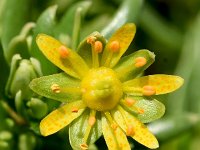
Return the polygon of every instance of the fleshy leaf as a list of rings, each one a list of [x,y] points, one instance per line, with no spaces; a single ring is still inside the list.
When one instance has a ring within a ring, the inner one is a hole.
[[[78,9],[81,9],[81,15],[83,19],[91,5],[92,2],[90,1],[80,1],[78,2],[77,2],[70,6],[69,9],[67,9],[61,19],[58,23],[55,29],[55,33],[57,38],[59,38],[61,40],[60,36],[65,36],[72,37],[73,33],[72,35],[73,32],[75,20],[75,16]],[[67,43],[71,45],[69,42]]]
[[[122,129],[126,132],[128,130],[128,126],[130,125],[133,126],[133,130],[132,135],[128,135],[130,136],[138,142],[151,149],[154,149],[159,147],[158,141],[157,140],[154,135],[150,132],[146,126],[140,122],[137,118],[132,115],[131,115],[127,112],[121,107],[120,106],[118,111],[117,109],[113,114],[114,118]]]
[[[84,110],[85,106],[82,101],[77,101],[73,102],[66,104],[55,110],[45,117],[40,123],[40,131],[43,136],[47,136],[52,134],[58,131],[66,126],[71,123],[71,122],[82,114]],[[73,112],[74,109],[76,109],[79,111],[77,112]]]
[[[117,74],[120,80],[122,81],[126,81],[132,79],[136,77],[149,67],[154,61],[155,59],[155,54],[147,50],[140,50],[128,56],[123,57],[116,65],[113,69]],[[145,66],[137,67],[135,65],[135,59],[141,57],[146,59],[146,64],[143,65]]]
[[[36,43],[36,38],[39,33],[44,33],[49,35],[53,35],[54,34],[53,31],[55,27],[56,21],[55,22],[56,18],[57,5],[53,5],[55,6],[51,6],[44,11],[39,17],[37,20],[36,25],[35,29],[34,27],[33,38],[30,51],[31,56],[39,60],[41,64],[42,71],[44,75],[49,75],[57,72],[58,70],[58,68],[49,61],[42,53],[39,49]]]
[[[92,36],[96,38],[96,41],[98,41],[102,42],[103,47],[104,47],[106,43],[106,39],[104,39],[104,38],[101,34],[97,32],[94,32],[87,37],[79,44],[78,49],[78,53],[85,61],[89,67],[92,67],[92,51],[91,44],[88,44],[87,41],[88,37],[91,37]]]
[[[69,54],[66,59],[62,59],[58,50],[61,46],[65,46],[62,43],[50,36],[43,34],[39,34],[36,39],[37,45],[38,45],[40,49],[47,58],[58,67],[64,71],[68,74],[74,77],[78,78],[82,78],[88,70],[88,66],[87,65],[84,61],[77,53],[72,50],[68,48],[66,48],[69,53]]]
[[[29,86],[33,91],[42,96],[56,100],[63,102],[68,102],[80,99],[81,97],[81,91],[79,87],[80,87],[80,80],[74,78],[69,76],[65,73],[58,73],[60,74],[48,75],[50,76],[45,76],[38,78],[32,80]],[[58,90],[57,92],[52,90],[52,86],[54,85],[58,85],[59,86],[57,90]]]
[[[155,91],[155,95],[164,94],[172,92],[179,88],[183,83],[184,81],[181,77],[177,76],[170,75],[158,74],[156,75],[151,75],[142,77],[127,81],[128,82],[123,83],[123,88],[125,93],[132,95],[138,96],[142,96],[143,94],[143,87],[145,86],[149,86],[153,87]]]
[[[134,104],[131,106],[129,106],[125,100],[123,100],[121,101],[123,108],[130,112],[131,114],[136,116],[142,123],[148,123],[160,118],[161,117],[164,115],[165,111],[165,106],[160,102],[155,99],[148,97],[133,97],[129,96],[128,98],[132,98],[130,99],[134,100]],[[142,113],[138,112],[139,109],[140,111],[141,109]]]
[[[131,23],[128,23],[123,26],[116,31],[109,40],[108,43],[107,43],[102,56],[101,64],[104,66],[109,67],[111,68],[115,66],[121,57],[125,52],[128,48],[132,41],[135,35],[136,29],[136,28],[135,24]],[[119,43],[119,51],[117,52],[112,52],[110,49],[110,44],[114,41],[120,42]]]
[[[118,127],[115,129],[112,128],[109,122],[106,118],[107,117],[102,116],[102,128],[104,137],[109,150],[129,150],[131,149],[126,136],[122,130]]]
[[[89,119],[89,110],[86,110],[82,115],[71,123],[69,129],[69,133],[70,143],[73,149],[81,149],[80,146],[81,144],[85,143],[84,141],[84,137],[86,133],[87,128],[89,125],[88,121]],[[102,134],[101,121],[99,114],[96,117],[96,121],[94,125],[91,129],[90,132],[89,136],[87,140],[87,142],[88,146],[89,146],[95,142]]]

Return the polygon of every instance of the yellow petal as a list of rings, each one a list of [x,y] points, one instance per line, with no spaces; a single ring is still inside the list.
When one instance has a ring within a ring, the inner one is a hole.
[[[118,127],[115,129],[112,128],[108,120],[103,116],[102,117],[102,126],[103,134],[109,150],[131,150],[131,149],[126,136],[123,131],[122,131],[120,127]]]
[[[75,119],[81,115],[84,110],[85,106],[82,101],[77,101],[70,103],[66,104],[63,106],[57,109],[52,112],[47,116],[40,122],[40,131],[43,136],[47,136],[52,134],[58,131],[63,128],[69,124]]]
[[[182,85],[184,81],[181,77],[177,76],[169,75],[158,74],[156,75],[151,75],[142,77],[127,81],[128,82],[123,83],[123,88],[125,93],[128,93],[132,95],[139,96],[145,95],[145,86],[146,87],[150,87],[150,89],[153,96],[154,94],[156,95],[169,93],[176,90],[177,89]],[[148,95],[148,92],[145,96],[150,96],[151,94]],[[153,92],[151,91],[153,90],[155,90],[155,92]]]
[[[36,39],[37,44],[39,48],[48,59],[58,67],[64,71],[68,74],[74,77],[78,78],[82,78],[88,70],[88,67],[84,61],[77,53],[70,49],[66,47],[60,42],[52,37],[44,34],[39,34]],[[59,48],[62,48],[67,51],[67,55],[64,50],[64,54],[59,51]]]
[[[158,141],[157,140],[153,134],[149,131],[147,127],[143,124],[135,117],[131,115],[127,112],[121,107],[119,107],[120,109],[120,111],[115,111],[113,116],[122,129],[126,132],[127,130],[127,125],[129,125],[133,126],[133,135],[130,136],[138,142],[151,149],[154,149],[159,147]]]
[[[135,35],[136,29],[136,28],[135,24],[131,23],[128,23],[123,26],[116,31],[109,40],[104,50],[102,58],[101,63],[103,66],[109,67],[111,68],[115,66],[121,57],[125,52],[129,46],[133,39]],[[114,45],[113,49],[115,52],[112,51],[111,46],[112,43],[114,43],[115,47]],[[119,49],[116,48],[119,47]],[[119,44],[116,44],[117,43]]]

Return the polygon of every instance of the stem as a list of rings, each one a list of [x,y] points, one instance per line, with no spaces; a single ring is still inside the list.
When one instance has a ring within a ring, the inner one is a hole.
[[[10,116],[17,124],[22,125],[26,124],[26,121],[13,110],[6,102],[1,100],[2,101],[0,101],[3,107]]]

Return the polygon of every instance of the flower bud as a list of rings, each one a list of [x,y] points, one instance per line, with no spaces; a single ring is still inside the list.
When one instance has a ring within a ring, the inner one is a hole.
[[[28,99],[32,96],[32,92],[28,86],[31,80],[37,77],[41,76],[41,72],[40,65],[38,67],[39,62],[36,59],[32,58],[30,60],[24,59],[21,58],[20,55],[16,54],[17,55],[14,55],[12,60],[10,72],[6,87],[6,93],[10,98],[14,98],[17,92],[21,90],[22,95],[22,99]]]
[[[31,98],[31,100],[27,102],[28,108],[29,106],[29,111],[30,115],[34,118],[39,119],[43,118],[47,113],[48,111],[48,107],[46,103],[45,103],[41,100],[37,98]]]

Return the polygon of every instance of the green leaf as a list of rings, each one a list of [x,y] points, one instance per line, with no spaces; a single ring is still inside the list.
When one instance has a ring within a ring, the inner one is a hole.
[[[187,107],[189,111],[200,113],[200,103],[198,96],[199,98],[200,79],[199,81],[200,70],[199,65],[200,53],[199,49],[200,45],[199,41],[200,39],[200,27],[199,29],[200,23],[200,12],[193,24],[189,27],[189,29],[186,33],[185,38],[184,36],[183,49],[182,47],[180,58],[176,68],[175,73],[183,77],[185,81],[185,82],[182,88],[178,91],[170,95],[168,100],[168,104],[169,108],[168,107],[168,112],[173,114],[182,113],[187,105]],[[178,105],[174,105],[174,101],[176,98],[176,104]]]
[[[172,138],[173,137],[181,134],[185,131],[187,130],[194,129],[194,127],[199,125],[200,121],[199,115],[188,113],[183,113],[180,115],[172,116],[168,116],[158,120],[148,125],[148,129],[149,128],[151,132],[153,132],[160,141],[165,141]]]
[[[81,144],[85,143],[84,140],[83,140],[86,133],[87,127],[89,126],[88,122],[90,110],[86,110],[82,115],[71,123],[69,129],[69,133],[70,143],[73,149],[77,149],[75,150],[81,149],[80,146]],[[88,146],[92,144],[102,135],[101,122],[100,114],[97,114],[96,117],[96,121],[94,125],[90,131],[90,133],[87,142]]]
[[[99,15],[94,17],[93,19],[89,20],[87,20],[87,23],[83,24],[83,26],[81,30],[80,37],[81,35],[81,39],[83,39],[90,34],[95,31],[99,31],[100,32],[109,22],[111,18],[112,17],[108,14],[106,14],[102,13],[104,14],[99,14]]]
[[[2,70],[0,74],[0,98],[2,98],[4,94],[5,90],[4,92],[5,88],[5,85],[8,78],[9,70],[8,66],[3,55],[3,52],[1,42],[0,43],[0,58],[1,70]]]
[[[103,47],[104,47],[106,43],[106,39],[99,33],[98,32],[94,32],[87,37],[79,44],[78,49],[78,53],[85,61],[89,67],[92,67],[92,51],[91,44],[88,44],[87,41],[88,37],[94,36],[96,39],[96,41],[98,41],[102,42]]]
[[[32,1],[30,0],[17,0],[19,1],[11,0],[6,0],[4,5],[5,5],[2,16],[3,16],[2,21],[2,43],[4,51],[5,54],[6,52],[11,39],[19,33],[21,29],[27,20],[29,19],[30,13],[26,13],[29,12],[30,12],[31,4]]]
[[[127,98],[132,98],[135,102],[133,106],[128,106],[128,105],[125,101],[125,100],[122,101],[122,105],[124,108],[125,109],[134,115],[136,115],[139,120],[144,123],[148,123],[160,118],[164,115],[165,111],[165,106],[160,102],[155,99],[148,97],[130,97],[130,96]],[[144,112],[142,113],[138,113],[138,109],[142,110]]]
[[[120,80],[122,81],[126,81],[134,78],[141,74],[145,70],[154,62],[155,58],[155,54],[147,50],[140,50],[135,52],[134,53],[129,55],[122,58],[113,69],[117,74]],[[145,65],[141,67],[137,67],[135,66],[135,62],[134,60],[138,57],[142,57],[146,59],[146,64],[143,64]]]
[[[5,8],[5,4],[6,0],[1,0],[0,3],[0,38],[1,40],[2,31],[2,27],[3,13]]]
[[[30,22],[31,23],[28,23],[24,26],[19,35],[15,36],[10,42],[8,46],[8,48],[5,54],[4,54],[6,59],[9,65],[11,62],[12,58],[14,54],[20,54],[20,55],[23,59],[28,58],[30,57],[28,49],[27,38],[29,36],[29,32],[34,28],[35,24]]]
[[[52,6],[50,7],[42,13],[40,17],[38,18],[34,32],[31,49],[30,54],[31,52],[31,55],[39,60],[41,64],[42,72],[46,75],[52,74],[57,72],[57,69],[55,65],[54,65],[49,61],[47,59],[42,53],[39,49],[36,43],[36,36],[40,33],[44,33],[49,35],[53,35],[53,30],[55,26],[55,18],[57,7],[58,6]]]
[[[101,31],[102,35],[103,35],[107,38],[111,37],[114,31],[115,31],[119,28],[124,24],[128,22],[136,22],[138,17],[139,17],[140,12],[143,5],[143,1],[145,0],[124,0],[121,5],[117,12],[116,13],[113,17],[113,18],[107,26]]]
[[[80,2],[79,2],[70,7],[66,12],[61,19],[61,20],[57,25],[55,31],[56,38],[61,39],[61,36],[66,35],[64,36],[68,35],[67,36],[72,38],[73,31],[75,23],[74,20],[75,22],[75,15],[77,10],[80,9],[81,9],[81,15],[83,18],[91,5],[91,1],[82,1]],[[70,43],[65,43],[69,46],[67,47],[71,47]]]
[[[29,86],[30,86],[31,89],[38,94],[43,96],[49,98],[63,102],[70,102],[76,100],[81,99],[80,80],[78,80],[74,78],[69,76],[65,73],[58,73],[60,74],[48,75],[50,76],[45,76],[38,78],[32,80]],[[59,87],[60,92],[53,92],[52,90],[52,86],[54,85],[58,85]]]

